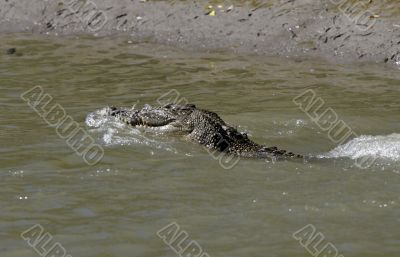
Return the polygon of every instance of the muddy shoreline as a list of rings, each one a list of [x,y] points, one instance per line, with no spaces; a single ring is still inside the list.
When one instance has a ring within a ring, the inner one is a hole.
[[[341,1],[312,1],[307,0],[285,1],[277,1],[270,6],[238,5],[228,3],[210,6],[204,2],[158,2],[122,0],[112,2],[104,0],[94,0],[84,3],[77,0],[50,1],[40,0],[2,0],[0,4],[0,33],[17,32],[30,32],[36,34],[59,35],[87,34],[98,36],[107,36],[119,33],[130,35],[134,41],[148,41],[177,47],[193,51],[200,50],[218,50],[265,55],[292,57],[316,57],[339,63],[354,63],[369,62],[400,65],[400,21],[394,17],[377,14],[370,8],[359,9],[360,17],[352,16],[344,7],[333,3]]]

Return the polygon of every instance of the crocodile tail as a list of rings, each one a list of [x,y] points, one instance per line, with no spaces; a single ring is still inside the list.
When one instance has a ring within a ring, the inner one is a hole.
[[[285,158],[303,158],[303,156],[292,152],[288,152],[285,150],[279,149],[276,147],[262,147],[262,148],[254,153],[255,156],[253,157],[262,158],[272,158],[276,159]]]

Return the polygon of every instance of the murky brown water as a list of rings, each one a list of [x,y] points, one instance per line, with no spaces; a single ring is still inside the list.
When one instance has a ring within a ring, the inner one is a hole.
[[[37,223],[54,237],[53,242],[59,242],[71,256],[178,256],[155,232],[174,221],[211,256],[312,256],[291,234],[311,223],[326,238],[316,248],[321,250],[330,241],[343,256],[398,256],[400,252],[400,140],[399,69],[372,65],[339,66],[317,61],[286,60],[267,57],[240,56],[218,53],[187,53],[154,45],[129,43],[127,38],[51,38],[22,35],[6,35],[0,39],[2,52],[11,47],[17,47],[17,55],[0,54],[0,101],[1,105],[0,134],[0,255],[10,257],[39,256],[19,235]],[[100,129],[91,129],[85,126],[85,117],[89,112],[107,105],[126,106],[148,103],[156,106],[158,98],[169,92],[174,92],[200,107],[215,111],[229,123],[237,125],[241,131],[247,131],[255,141],[305,154],[328,157],[307,163],[295,162],[268,163],[261,160],[240,160],[232,169],[226,170],[200,146],[177,137],[144,135],[127,127],[106,126]],[[67,144],[19,95],[38,84],[83,128],[104,148],[104,156],[97,165],[89,166]],[[356,134],[347,148],[340,147],[291,100],[309,88],[325,102],[324,110],[330,107]],[[358,168],[352,158],[379,157],[371,167],[364,169]]]

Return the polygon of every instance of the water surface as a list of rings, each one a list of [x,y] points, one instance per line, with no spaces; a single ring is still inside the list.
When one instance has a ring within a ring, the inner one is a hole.
[[[178,256],[155,233],[171,222],[175,222],[211,256],[312,256],[291,235],[309,223],[326,237],[319,248],[330,241],[344,256],[398,256],[400,252],[400,186],[400,104],[399,69],[374,65],[335,65],[316,60],[279,59],[270,57],[240,56],[223,53],[189,53],[155,45],[131,42],[124,37],[104,38],[75,37],[65,38],[50,38],[16,34],[0,37],[1,50],[16,46],[17,55],[0,55],[0,102],[1,106],[0,133],[0,248],[1,256],[19,257],[38,256],[19,235],[35,224],[40,224],[60,242],[71,256]],[[308,155],[324,157],[307,163],[286,161],[273,163],[262,160],[241,160],[231,169],[226,169],[202,147],[177,136],[156,135],[110,124],[95,130],[86,126],[85,117],[90,112],[107,105],[128,106],[157,105],[157,100],[172,92],[200,107],[217,112],[223,119],[249,134],[254,141]],[[94,166],[87,165],[67,144],[19,95],[39,84],[104,150],[104,157]],[[346,148],[335,142],[293,102],[293,98],[310,89],[325,102],[324,108],[330,108],[358,135],[350,138],[351,146]],[[368,169],[356,167],[354,159],[369,156],[378,158]]]

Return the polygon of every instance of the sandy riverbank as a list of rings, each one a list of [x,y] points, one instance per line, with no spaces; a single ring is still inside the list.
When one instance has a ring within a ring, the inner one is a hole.
[[[357,18],[349,11],[353,5],[344,0],[316,1],[307,0],[277,1],[267,6],[239,4],[226,2],[220,6],[214,3],[210,10],[207,2],[157,2],[122,0],[116,1],[94,0],[81,3],[77,0],[49,1],[41,0],[2,0],[0,4],[0,32],[29,32],[55,35],[88,34],[101,36],[122,33],[131,35],[133,40],[156,42],[191,50],[228,50],[243,53],[253,53],[263,55],[278,55],[292,57],[301,56],[320,57],[335,62],[370,62],[400,64],[400,20],[394,16],[386,16],[370,6],[363,6],[357,10],[361,18]]]

